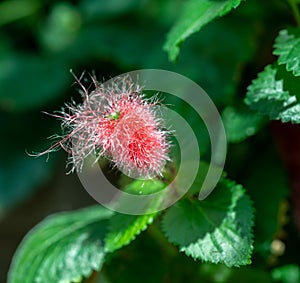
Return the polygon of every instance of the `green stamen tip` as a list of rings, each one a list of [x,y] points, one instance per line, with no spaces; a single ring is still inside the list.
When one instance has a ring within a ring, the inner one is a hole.
[[[120,115],[120,112],[119,111],[115,111],[111,113],[108,115],[109,120],[110,119],[116,120],[119,119]]]

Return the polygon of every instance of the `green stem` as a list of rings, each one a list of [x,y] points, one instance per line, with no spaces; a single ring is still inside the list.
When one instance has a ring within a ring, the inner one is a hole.
[[[295,0],[288,0],[289,3],[291,7],[296,21],[298,26],[300,26],[300,15],[297,3]]]

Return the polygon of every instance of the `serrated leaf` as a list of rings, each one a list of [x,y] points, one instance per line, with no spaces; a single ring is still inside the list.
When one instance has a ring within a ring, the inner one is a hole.
[[[287,69],[283,66],[277,66],[277,70],[276,77],[277,80],[282,80],[283,82],[283,88],[288,91],[290,96],[293,97],[295,97],[299,102],[300,96],[300,75],[299,77],[295,77],[292,72],[285,70]]]
[[[263,116],[255,112],[245,109],[242,110],[229,106],[223,110],[222,114],[222,118],[225,128],[227,141],[234,143],[240,142],[255,134],[262,127],[263,123]]]
[[[288,91],[284,90],[283,84],[283,80],[276,80],[277,68],[272,66],[268,65],[264,70],[258,74],[258,78],[252,81],[252,84],[248,87],[245,102],[253,108],[259,111],[260,113],[269,115],[271,119],[276,119],[280,112],[283,106],[284,102],[290,98]]]
[[[217,17],[222,16],[226,14],[231,10],[235,8],[240,4],[242,0],[230,0],[216,1],[204,0],[200,1],[196,0],[188,0],[182,10],[182,12],[177,22],[168,34],[166,44],[165,42],[164,49],[168,52],[170,61],[174,61],[177,57],[179,53],[179,45],[188,37],[192,34],[200,30],[203,26],[211,21]]]
[[[133,215],[117,214],[113,216],[110,220],[109,227],[109,232],[105,239],[105,251],[112,252],[128,244],[135,239],[137,235],[138,235],[148,227],[148,225],[152,223],[158,213],[150,213],[152,214],[138,215]],[[158,180],[135,180],[125,187],[125,191],[128,193],[135,194],[139,195],[144,194],[148,195],[162,190],[166,185],[162,182]],[[155,207],[160,201],[160,197],[157,201],[149,204]],[[122,199],[118,201],[122,202]]]
[[[298,104],[295,105],[281,112],[280,115],[281,121],[284,122],[300,123],[300,105]]]
[[[170,242],[179,245],[180,250],[194,258],[213,263],[223,263],[229,266],[239,266],[251,263],[250,257],[253,248],[252,243],[253,209],[250,201],[242,187],[229,180],[222,180],[212,194],[206,200],[202,201],[195,200],[191,201],[186,199],[179,202],[168,210],[163,219],[163,229]]]
[[[72,212],[59,213],[48,217],[29,232],[20,245],[14,257],[10,268],[8,280],[9,283],[31,283],[35,282],[44,283],[55,283],[80,282],[84,277],[88,277],[93,271],[101,268],[105,255],[103,241],[107,228],[107,219],[111,217],[113,212],[98,205]]]
[[[274,54],[279,56],[278,61],[279,64],[286,64],[286,71],[291,71],[296,76],[300,76],[300,29],[290,29],[288,30],[281,30],[277,38],[276,37],[274,48],[275,46]]]
[[[272,120],[280,120],[284,122],[300,123],[299,104],[295,95],[292,95],[298,90],[297,84],[298,78],[294,78],[291,82],[290,74],[285,70],[280,67],[268,65],[262,72],[258,74],[258,78],[252,81],[252,84],[248,87],[245,102],[248,105],[253,109],[264,115],[268,115]]]
[[[109,252],[113,252],[118,249],[128,244],[135,239],[137,235],[138,235],[148,227],[148,225],[152,223],[158,213],[153,213],[155,214],[141,215],[140,216],[119,214],[114,216],[111,220],[109,230],[111,231],[107,235],[105,239],[105,251]]]

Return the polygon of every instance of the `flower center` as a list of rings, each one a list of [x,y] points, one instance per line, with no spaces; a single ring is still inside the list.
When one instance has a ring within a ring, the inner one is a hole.
[[[120,117],[120,112],[119,111],[115,111],[107,115],[107,118],[111,120],[118,120]]]

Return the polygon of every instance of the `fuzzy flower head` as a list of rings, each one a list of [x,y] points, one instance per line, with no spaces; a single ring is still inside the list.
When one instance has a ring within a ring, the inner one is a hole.
[[[158,117],[158,103],[157,99],[148,99],[143,95],[141,87],[133,83],[129,77],[113,79],[111,84],[100,84],[93,78],[95,86],[95,90],[90,93],[84,88],[79,79],[76,79],[83,90],[83,94],[84,102],[79,105],[73,103],[62,110],[59,115],[53,115],[63,120],[62,127],[65,135],[51,148],[47,152],[54,150],[61,146],[70,154],[69,162],[72,167],[72,171],[76,169],[81,170],[85,158],[92,154],[97,153],[95,163],[100,157],[104,157],[110,160],[114,166],[130,177],[140,177],[147,178],[158,175],[162,175],[162,171],[166,162],[170,160],[168,154],[170,147],[170,143],[168,140],[169,131],[164,128],[164,123],[163,119]]]

